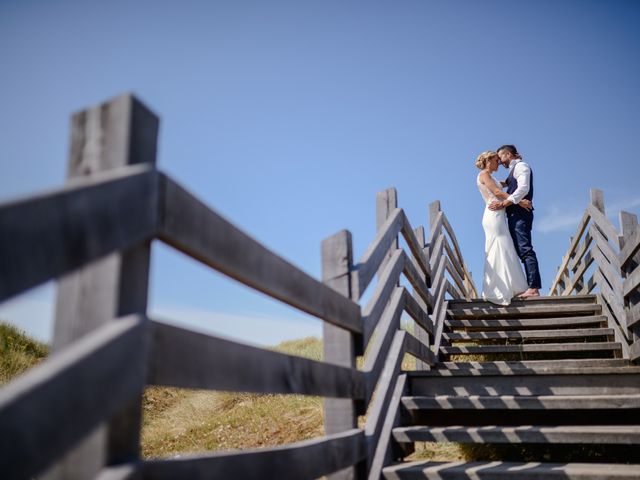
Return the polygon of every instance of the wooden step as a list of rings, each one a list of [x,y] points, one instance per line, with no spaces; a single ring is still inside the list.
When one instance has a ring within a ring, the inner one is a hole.
[[[548,330],[499,331],[479,332],[466,332],[444,333],[443,338],[449,342],[462,341],[486,341],[514,339],[525,340],[548,340],[568,338],[609,337],[614,335],[614,329],[602,328],[581,329]]]
[[[560,352],[564,353],[589,352],[604,352],[608,351],[612,352],[621,351],[621,345],[617,342],[588,342],[586,343],[529,344],[511,345],[482,345],[460,346],[446,346],[440,347],[441,353],[445,355],[492,354],[515,353],[555,353]]]
[[[408,373],[411,394],[415,396],[464,395],[496,396],[505,395],[624,395],[640,393],[640,367],[617,368],[607,367],[594,367],[590,369],[576,366],[590,363],[571,361],[575,367],[568,369],[559,366],[551,368],[550,363],[563,364],[566,360],[555,360],[551,362],[544,362],[544,367],[531,366],[532,362],[496,362],[505,365],[517,364],[516,368],[485,368],[484,363],[481,369],[442,370],[431,372],[412,372]],[[522,369],[522,363],[530,366]]]
[[[447,462],[417,461],[397,464],[383,469],[383,477],[387,480],[422,480],[426,479],[451,480],[546,480],[633,480],[639,479],[640,465],[588,463],[545,463],[531,462],[527,463],[509,462]]]
[[[402,404],[408,411],[432,409],[439,410],[463,409],[468,410],[574,410],[597,409],[603,410],[610,409],[640,409],[640,394],[628,394],[626,395],[519,395],[482,396],[478,395],[462,396],[449,395],[427,396],[408,396],[402,398]]]
[[[628,445],[640,443],[640,425],[573,425],[551,426],[490,426],[474,427],[462,426],[430,427],[422,426],[400,427],[393,429],[393,438],[400,443],[421,442],[437,442],[515,444],[527,443],[532,444],[609,444]]]
[[[514,299],[509,306],[536,306],[552,304],[559,304],[563,305],[574,304],[595,304],[597,301],[597,295],[573,295],[569,296],[545,296],[535,297],[524,300]],[[482,299],[473,299],[469,300],[461,299],[450,299],[449,304],[450,308],[471,307],[496,307],[497,305]]]
[[[441,362],[433,369],[407,372],[411,378],[427,377],[476,376],[487,375],[491,376],[498,375],[504,376],[523,375],[590,374],[607,374],[611,375],[622,374],[640,374],[640,366],[632,366],[627,359],[564,359],[562,360],[539,360],[505,361],[463,362]],[[640,388],[640,377],[638,388]]]
[[[595,315],[593,316],[567,317],[539,318],[535,319],[445,319],[445,325],[451,329],[466,329],[471,331],[486,330],[496,330],[551,329],[582,328],[589,325],[602,325],[606,324],[606,316]]]
[[[447,311],[448,318],[457,320],[472,319],[533,318],[575,316],[596,315],[602,313],[602,307],[597,304],[550,304],[552,305],[519,306],[512,306],[502,307],[498,306],[488,307],[472,307],[468,308],[464,307],[449,308]]]

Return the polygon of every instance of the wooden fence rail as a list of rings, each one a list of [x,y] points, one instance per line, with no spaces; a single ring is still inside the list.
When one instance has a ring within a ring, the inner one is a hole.
[[[427,368],[437,362],[448,298],[474,298],[477,294],[453,231],[438,202],[430,205],[429,242],[422,227],[412,228],[392,188],[378,194],[378,233],[357,264],[353,260],[351,234],[344,230],[323,241],[323,281],[318,281],[260,244],[154,167],[158,119],[134,97],[126,95],[73,116],[68,185],[58,190],[0,206],[0,302],[48,280],[59,279],[53,352],[44,362],[0,389],[0,469],[5,479],[29,478],[43,473],[44,478],[283,478],[380,478],[381,469],[391,460],[390,429],[398,422],[400,398],[407,384],[400,366],[406,353],[416,358],[418,368]],[[143,460],[140,456],[140,402],[146,385],[234,391],[315,395],[325,397],[325,436],[305,442],[242,452],[218,452],[172,459]],[[324,321],[325,361],[316,361],[254,347],[154,321],[146,315],[150,244],[156,238],[225,275]],[[615,258],[630,271],[637,251],[637,235],[628,239],[624,260]],[[377,275],[374,291],[363,308],[358,301]],[[401,329],[403,312],[415,322],[410,330]],[[638,284],[636,273],[631,273],[619,289]],[[366,414],[365,427],[358,429],[357,416]],[[356,356],[365,355],[362,369],[356,369]],[[411,288],[400,284],[403,277]]]
[[[616,340],[621,343],[624,357],[636,362],[640,357],[640,327],[639,323],[640,299],[640,270],[637,266],[640,262],[640,239],[637,216],[627,212],[620,212],[620,233],[605,215],[604,196],[600,190],[591,189],[591,201],[578,224],[576,234],[572,237],[568,251],[563,258],[550,290],[550,295],[588,294],[596,290],[603,307],[603,314],[607,316],[609,327],[614,329]]]

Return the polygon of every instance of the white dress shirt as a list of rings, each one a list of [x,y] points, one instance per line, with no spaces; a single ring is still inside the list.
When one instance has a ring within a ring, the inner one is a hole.
[[[516,159],[511,162],[510,169],[513,173],[513,177],[517,180],[517,189],[506,199],[514,204],[518,204],[529,192],[530,188],[530,184],[531,170],[528,164],[520,159]]]

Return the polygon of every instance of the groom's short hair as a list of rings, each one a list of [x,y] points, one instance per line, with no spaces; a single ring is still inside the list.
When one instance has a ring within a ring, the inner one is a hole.
[[[519,154],[515,145],[510,144],[506,144],[501,146],[495,151],[498,152],[502,150],[506,150],[513,154],[516,157],[520,157],[520,154]]]

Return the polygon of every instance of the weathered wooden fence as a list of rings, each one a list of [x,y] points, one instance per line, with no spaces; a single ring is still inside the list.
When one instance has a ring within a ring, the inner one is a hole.
[[[637,266],[640,262],[640,233],[637,216],[626,211],[619,214],[620,233],[605,215],[604,195],[600,190],[591,189],[591,201],[579,222],[576,234],[572,237],[569,248],[562,260],[550,291],[550,295],[586,294],[597,291],[610,327],[614,329],[616,338],[622,345],[624,357],[636,362],[640,357],[640,292],[640,270]]]
[[[354,263],[350,232],[342,231],[322,242],[323,282],[318,281],[259,244],[155,167],[158,118],[129,94],[72,116],[68,184],[58,190],[0,206],[0,302],[49,280],[59,279],[52,356],[0,390],[0,470],[4,479],[27,478],[41,474],[46,478],[259,478],[302,479],[330,475],[334,478],[379,478],[382,467],[391,459],[390,431],[397,420],[399,400],[407,382],[399,367],[406,352],[417,358],[420,369],[436,362],[447,305],[446,295],[457,298],[478,296],[451,227],[438,202],[430,205],[429,242],[422,227],[413,230],[392,189],[378,194],[378,234],[358,263]],[[140,456],[141,396],[146,385],[267,393],[305,394],[325,397],[325,436],[300,443],[248,451],[220,452],[145,461]],[[151,241],[157,238],[204,264],[248,286],[325,321],[323,362],[269,351],[154,321],[146,315]],[[377,274],[378,280],[371,298],[362,309],[358,301]],[[404,311],[415,321],[414,335],[401,328],[400,317]],[[367,414],[364,429],[358,428],[357,416]],[[364,369],[356,369],[356,357],[364,355]],[[409,282],[411,292],[401,285],[401,274]]]

